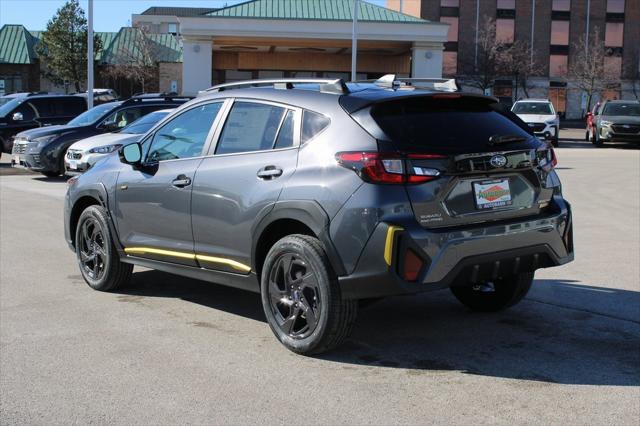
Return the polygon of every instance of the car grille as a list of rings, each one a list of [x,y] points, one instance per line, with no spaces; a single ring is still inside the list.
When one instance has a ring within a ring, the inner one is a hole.
[[[640,125],[628,124],[615,124],[611,126],[613,127],[612,128],[615,133],[626,134],[636,134],[640,132]]]
[[[528,123],[529,128],[535,132],[542,132],[546,126],[544,123]]]
[[[82,152],[80,151],[75,151],[69,150],[66,155],[68,159],[75,160],[81,159],[82,157]]]
[[[13,147],[12,154],[23,154],[26,152],[28,144],[26,141],[19,140],[15,140],[14,143]]]

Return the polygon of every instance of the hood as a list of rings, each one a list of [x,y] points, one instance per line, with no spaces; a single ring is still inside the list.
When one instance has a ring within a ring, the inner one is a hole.
[[[614,124],[616,123],[627,124],[640,124],[640,116],[615,116],[601,115],[599,120],[604,120],[613,122]]]
[[[31,140],[42,137],[56,134],[61,135],[73,129],[75,129],[78,127],[74,127],[65,125],[54,125],[52,126],[48,126],[36,128],[28,130],[21,132],[16,135],[16,139],[21,138]]]
[[[540,123],[556,119],[556,115],[552,114],[515,114],[526,123]]]
[[[120,144],[126,144],[137,141],[142,135],[138,134],[116,133],[106,133],[79,140],[69,147],[68,149],[85,151],[94,148],[107,145]]]

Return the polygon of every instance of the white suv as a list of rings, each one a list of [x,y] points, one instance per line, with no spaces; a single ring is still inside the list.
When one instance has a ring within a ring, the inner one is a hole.
[[[543,139],[550,140],[553,146],[558,146],[559,130],[559,119],[555,111],[552,103],[546,99],[524,99],[516,102],[513,106],[511,111],[528,124],[536,136]]]

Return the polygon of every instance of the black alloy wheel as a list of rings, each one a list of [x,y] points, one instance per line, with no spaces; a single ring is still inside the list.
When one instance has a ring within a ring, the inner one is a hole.
[[[78,250],[80,265],[86,275],[93,280],[97,281],[104,277],[105,267],[107,263],[107,252],[105,246],[105,241],[101,227],[95,218],[91,217],[85,220],[82,224],[81,233],[81,237],[78,243]]]
[[[283,253],[276,260],[275,266],[270,270],[268,290],[271,309],[281,331],[294,339],[301,339],[309,336],[317,328],[320,312],[320,308],[322,301],[318,287],[318,282],[313,272],[303,257],[293,253]]]

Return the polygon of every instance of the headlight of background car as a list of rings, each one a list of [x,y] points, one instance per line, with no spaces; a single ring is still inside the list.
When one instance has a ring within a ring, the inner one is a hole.
[[[553,125],[557,122],[556,121],[555,119],[553,119],[545,121],[546,124]]]
[[[37,148],[39,149],[50,143],[53,140],[59,136],[57,135],[48,135],[50,136],[46,136],[34,139],[30,142],[35,143],[30,147],[33,148]]]
[[[90,150],[89,149],[89,153],[98,154],[107,154],[112,152],[118,149],[123,145],[120,144],[117,144],[113,145],[108,145],[94,148]]]
[[[610,121],[603,120],[599,123],[603,126],[609,126],[613,123]]]

